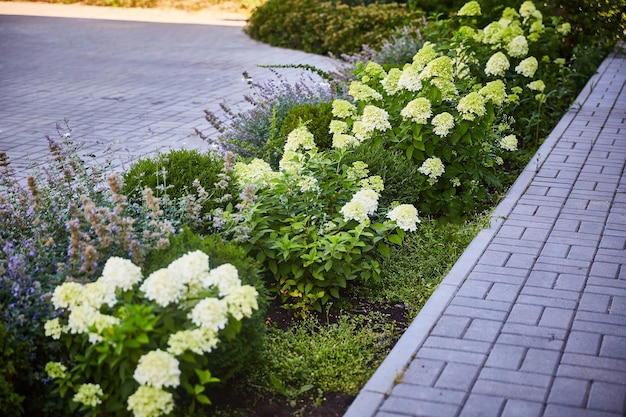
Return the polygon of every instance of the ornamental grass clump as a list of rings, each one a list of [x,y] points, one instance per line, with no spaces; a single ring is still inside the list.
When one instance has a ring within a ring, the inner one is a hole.
[[[379,256],[388,257],[390,252],[388,244],[401,244],[406,231],[415,231],[419,221],[417,209],[395,203],[394,207],[381,209],[377,203],[384,185],[380,176],[370,176],[365,162],[357,161],[348,166],[341,161],[360,140],[354,136],[349,142],[335,141],[333,150],[321,151],[315,146],[314,137],[305,126],[299,126],[287,136],[279,171],[274,171],[269,164],[259,159],[235,165],[235,175],[245,196],[232,213],[222,213],[218,226],[221,233],[235,235],[271,276],[270,286],[282,301],[284,307],[303,315],[311,309],[319,310],[333,298],[339,298],[341,290],[354,280],[377,280],[380,276]],[[366,131],[389,128],[384,121],[384,115],[374,110],[362,128]],[[352,112],[352,104],[342,101],[339,111]]]
[[[205,387],[219,380],[212,375],[206,354],[215,349],[221,338],[234,339],[241,328],[241,321],[251,316],[258,307],[256,289],[249,285],[243,285],[234,266],[226,263],[210,270],[208,256],[199,250],[186,254],[144,278],[140,268],[127,259],[112,257],[106,262],[101,277],[90,283],[67,282],[55,288],[51,300],[55,309],[55,317],[45,323],[45,334],[52,339],[64,342],[66,356],[62,360],[49,362],[46,367],[47,375],[56,382],[60,396],[68,400],[71,411],[120,416],[153,417],[170,414],[176,406],[186,405],[191,414],[199,404],[211,404]]]

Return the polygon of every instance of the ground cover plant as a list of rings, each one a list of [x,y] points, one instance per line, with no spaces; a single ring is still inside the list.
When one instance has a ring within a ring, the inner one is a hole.
[[[16,179],[7,156],[0,153],[0,218],[4,226],[0,233],[0,302],[4,329],[0,379],[1,409],[10,409],[14,415],[93,415],[104,407],[104,415],[141,415],[294,416],[340,416],[477,231],[489,222],[488,212],[561,114],[602,56],[597,46],[612,46],[616,36],[581,37],[582,29],[527,1],[485,17],[485,8],[472,0],[450,18],[432,17],[425,26],[397,34],[360,65],[355,64],[343,90],[326,77],[312,89],[286,83],[256,87],[249,112],[229,113],[226,122],[211,114],[226,150],[222,158],[191,152],[172,152],[142,161],[121,176],[95,168],[71,141],[71,132],[60,129],[60,140],[49,139],[51,160],[23,183]],[[237,302],[228,301],[234,288],[247,288]],[[196,270],[190,279],[171,279]],[[186,406],[173,409],[173,398]]]

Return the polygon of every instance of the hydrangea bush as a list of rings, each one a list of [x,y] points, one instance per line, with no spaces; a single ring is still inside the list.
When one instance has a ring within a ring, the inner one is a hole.
[[[49,362],[46,368],[49,377],[57,382],[60,396],[71,399],[69,409],[98,414],[126,416],[130,412],[137,417],[154,417],[170,414],[176,405],[189,400],[189,413],[199,404],[209,404],[210,400],[204,391],[207,384],[219,381],[211,375],[205,354],[212,351],[220,341],[220,336],[233,339],[241,328],[241,321],[258,308],[256,288],[241,284],[236,268],[227,263],[210,270],[207,255],[200,251],[190,252],[144,278],[140,268],[127,259],[112,257],[105,263],[101,278],[91,283],[66,282],[55,289],[51,300],[58,314],[44,324],[46,336],[56,340],[62,340],[67,348],[65,360]],[[188,395],[182,398],[180,387]]]
[[[546,37],[556,43],[569,32],[569,27],[554,20],[549,28],[544,25],[541,14],[530,1],[525,2],[518,12],[510,8],[505,9],[501,19],[488,25],[483,29],[476,29],[469,26],[481,12],[479,3],[472,1],[462,7],[456,20],[442,21],[441,26],[459,27],[451,32],[450,42],[438,44],[426,42],[409,63],[386,70],[380,65],[371,61],[356,67],[357,80],[351,82],[348,92],[353,101],[338,99],[333,102],[334,119],[329,127],[336,141],[351,147],[366,143],[382,144],[388,149],[400,150],[419,167],[423,176],[415,186],[420,190],[419,211],[428,214],[459,214],[474,207],[476,203],[489,198],[492,190],[499,186],[498,171],[509,153],[518,150],[519,140],[513,132],[515,120],[511,115],[532,99],[534,109],[545,102],[549,94],[543,81],[536,78],[540,61],[530,54],[533,50],[544,50],[549,47],[541,43]],[[542,64],[551,60],[541,57]]]
[[[233,233],[274,278],[272,286],[281,299],[285,307],[303,313],[312,308],[318,310],[332,298],[339,298],[341,289],[346,287],[349,281],[357,279],[377,279],[381,276],[377,255],[389,256],[390,251],[388,243],[401,244],[406,231],[415,231],[419,222],[417,210],[414,206],[397,204],[388,210],[379,209],[378,200],[384,185],[381,177],[368,175],[367,165],[359,161],[348,166],[342,163],[342,158],[349,150],[339,137],[329,151],[319,151],[314,143],[314,137],[305,126],[300,126],[290,133],[285,144],[279,171],[274,171],[267,162],[258,159],[235,165],[235,175],[242,189],[242,203],[236,207],[238,211],[218,213],[213,223],[225,233]]]

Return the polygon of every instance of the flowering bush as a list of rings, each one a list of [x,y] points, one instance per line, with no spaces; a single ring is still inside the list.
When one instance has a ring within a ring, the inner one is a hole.
[[[242,285],[236,268],[227,263],[209,271],[208,256],[199,251],[191,252],[172,262],[168,267],[157,270],[144,279],[140,269],[129,260],[113,257],[108,260],[99,279],[85,285],[70,281],[56,287],[51,301],[59,314],[45,323],[45,334],[55,340],[64,339],[69,358],[61,362],[49,362],[46,368],[48,375],[57,382],[62,397],[71,396],[70,408],[94,412],[102,411],[114,415],[127,415],[126,410],[138,417],[153,417],[170,414],[181,391],[171,391],[181,386],[191,399],[190,410],[194,409],[197,403],[209,404],[210,400],[205,393],[205,385],[218,381],[211,374],[205,354],[212,351],[218,344],[220,334],[233,339],[241,327],[241,320],[250,316],[258,308],[256,288],[248,285]]]
[[[341,141],[335,141],[331,150],[319,151],[315,145],[313,135],[303,125],[290,133],[285,144],[279,171],[274,171],[266,162],[256,159],[247,164],[236,164],[235,174],[244,191],[238,213],[222,213],[213,222],[226,233],[234,233],[274,278],[273,288],[281,298],[285,307],[304,313],[311,308],[318,310],[333,297],[339,298],[341,288],[346,288],[348,282],[355,279],[378,279],[381,271],[375,255],[389,256],[388,243],[401,244],[405,231],[414,231],[419,221],[416,208],[401,206],[387,214],[378,208],[378,199],[384,186],[381,177],[368,175],[367,165],[358,161],[349,166],[342,163],[342,157],[349,151]]]
[[[415,186],[420,190],[420,213],[458,215],[490,197],[490,191],[499,186],[498,170],[510,153],[516,151],[520,145],[511,114],[516,114],[521,104],[535,111],[544,104],[550,93],[542,80],[533,78],[541,73],[540,66],[548,64],[530,55],[532,51],[541,52],[563,39],[570,27],[554,18],[550,26],[544,25],[541,14],[530,1],[523,3],[518,12],[509,7],[505,9],[500,20],[491,23],[481,30],[470,26],[481,13],[479,2],[471,1],[460,9],[455,20],[441,21],[439,27],[449,27],[450,40],[438,44],[426,42],[409,63],[400,68],[385,69],[374,61],[358,65],[355,71],[358,79],[351,83],[348,92],[355,101],[335,100],[333,111],[336,119],[331,122],[331,130],[338,141],[354,144],[368,142],[399,150],[418,165],[423,175]]]

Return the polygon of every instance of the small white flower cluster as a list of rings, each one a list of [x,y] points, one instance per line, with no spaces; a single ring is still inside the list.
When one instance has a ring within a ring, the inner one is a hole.
[[[392,210],[387,213],[387,218],[395,222],[397,226],[401,229],[405,231],[413,231],[417,230],[417,226],[420,222],[418,215],[417,209],[413,205],[407,204],[399,205]]]
[[[354,220],[365,226],[369,226],[370,222],[369,216],[375,213],[378,207],[379,192],[371,189],[362,189],[354,194],[351,200],[342,207],[340,211],[344,218],[344,221]]]
[[[443,163],[440,158],[436,157],[430,157],[424,161],[418,170],[421,173],[430,177],[431,179],[436,180],[445,172],[445,168]]]

